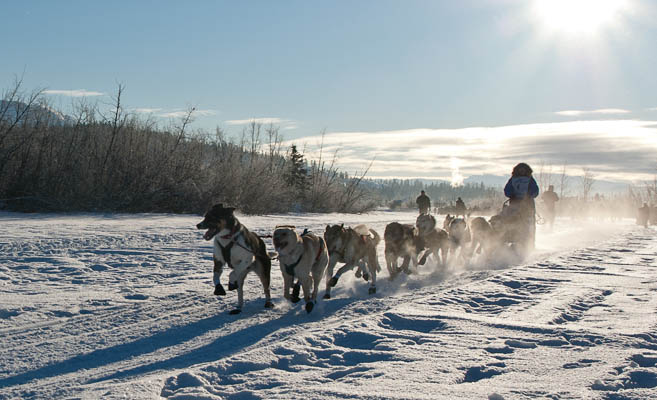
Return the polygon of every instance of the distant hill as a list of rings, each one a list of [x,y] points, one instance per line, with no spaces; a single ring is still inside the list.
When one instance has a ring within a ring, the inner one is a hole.
[[[31,105],[29,110],[22,116],[22,120],[26,120],[29,122],[42,122],[47,121],[51,124],[58,125],[65,125],[72,124],[75,122],[73,118],[67,115],[57,111],[43,104],[35,103]],[[19,101],[12,101],[0,100],[0,118],[6,121],[15,121],[17,117],[23,113],[27,106],[27,104]]]

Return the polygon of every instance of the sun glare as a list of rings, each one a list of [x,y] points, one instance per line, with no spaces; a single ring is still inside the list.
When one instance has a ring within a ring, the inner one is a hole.
[[[603,28],[614,23],[618,19],[619,15],[627,6],[627,0],[534,0],[534,11],[541,22],[549,29],[560,33],[579,34],[595,34]]]

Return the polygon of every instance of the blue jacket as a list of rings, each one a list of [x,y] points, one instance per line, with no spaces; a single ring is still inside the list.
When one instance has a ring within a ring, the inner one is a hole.
[[[539,189],[537,184],[533,177],[521,176],[510,178],[504,189],[504,194],[512,200],[520,200],[526,198],[532,199],[537,197],[539,193]]]

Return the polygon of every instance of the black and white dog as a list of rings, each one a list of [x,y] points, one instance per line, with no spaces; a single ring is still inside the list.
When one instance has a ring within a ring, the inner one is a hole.
[[[272,308],[270,289],[270,280],[271,262],[264,243],[260,237],[243,226],[234,215],[234,207],[223,207],[223,204],[217,204],[206,213],[202,222],[197,225],[197,229],[207,229],[203,237],[207,240],[213,240],[213,259],[214,263],[213,280],[215,287],[214,294],[221,296],[227,294],[219,281],[225,264],[232,269],[229,275],[229,290],[238,290],[238,307],[230,312],[232,314],[240,314],[243,304],[243,286],[246,275],[252,271],[257,274],[263,286],[266,299],[265,308]]]

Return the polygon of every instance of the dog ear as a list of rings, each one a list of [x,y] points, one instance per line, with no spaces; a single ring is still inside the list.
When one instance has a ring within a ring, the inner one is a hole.
[[[344,229],[344,223],[342,223],[341,226],[342,229]]]

